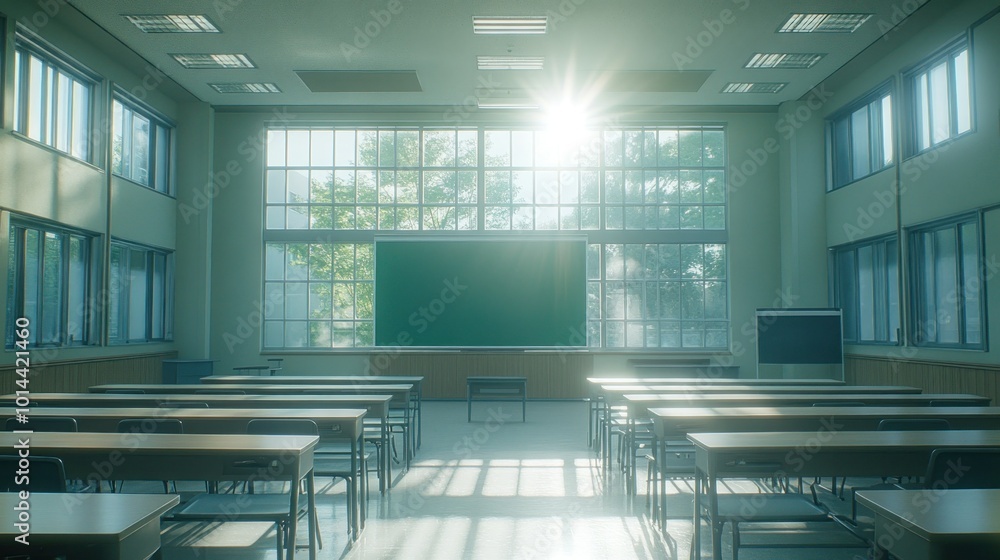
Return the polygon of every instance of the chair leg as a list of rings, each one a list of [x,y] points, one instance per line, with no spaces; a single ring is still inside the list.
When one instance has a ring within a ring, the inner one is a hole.
[[[276,547],[277,553],[277,559],[282,560],[284,552],[284,535],[286,530],[283,522],[276,523],[277,543]]]

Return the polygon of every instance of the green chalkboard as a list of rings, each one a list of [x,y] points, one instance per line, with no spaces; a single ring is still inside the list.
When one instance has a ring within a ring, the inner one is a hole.
[[[505,239],[483,240],[375,240],[375,346],[486,348],[586,346],[586,242],[582,239]]]

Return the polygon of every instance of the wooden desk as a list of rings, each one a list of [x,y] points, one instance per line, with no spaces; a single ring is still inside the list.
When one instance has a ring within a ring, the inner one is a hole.
[[[234,480],[282,480],[290,482],[293,490],[303,478],[307,484],[309,549],[311,560],[316,558],[315,523],[315,489],[313,473],[313,453],[318,441],[316,436],[273,436],[239,435],[67,433],[52,432],[31,434],[17,433],[0,433],[0,447],[11,450],[20,441],[29,440],[31,454],[38,456],[54,456],[63,460],[68,478],[88,480],[95,483],[111,480],[144,480],[157,479],[213,481]],[[294,559],[298,506],[298,491],[290,491],[290,516],[287,552],[289,560]]]
[[[31,406],[92,408],[103,407],[155,408],[165,403],[198,401],[208,403],[211,408],[236,408],[310,410],[357,408],[367,410],[366,418],[376,418],[380,420],[382,445],[389,445],[389,403],[392,397],[387,395],[279,395],[143,394],[56,393],[31,393]],[[384,492],[391,477],[391,460],[383,452],[383,460],[380,466],[380,490]],[[15,395],[0,395],[0,406],[14,406]]]
[[[520,401],[522,405],[522,421],[526,421],[526,408],[527,378],[514,376],[468,376],[467,380],[467,421],[471,421],[472,404],[473,400],[488,401]]]
[[[770,432],[807,431],[815,433],[826,431],[876,431],[880,421],[884,419],[905,419],[938,418],[947,420],[953,429],[974,429],[979,430],[1000,429],[1000,407],[781,407],[777,408],[759,407],[731,407],[727,408],[649,408],[654,436],[653,443],[653,456],[663,463],[669,444],[689,444],[687,435],[693,433],[726,432]],[[661,477],[659,494],[660,498],[658,512],[665,512],[666,479]],[[664,514],[660,519],[662,524],[667,520]]]
[[[688,439],[695,445],[694,535],[694,558],[701,558],[701,514],[705,499],[710,520],[718,516],[718,479],[723,478],[741,478],[819,476],[879,476],[887,472],[904,476],[921,476],[924,472],[934,449],[956,447],[1000,447],[1000,431],[958,430],[953,431],[859,432],[838,431],[807,432],[711,433],[689,434]],[[721,559],[722,535],[710,522],[713,546],[713,558]],[[702,496],[701,488],[707,488],[708,496]]]
[[[43,555],[47,556],[68,555],[75,557],[127,560],[150,558],[160,547],[160,516],[179,503],[179,497],[175,495],[110,494],[46,494],[34,493],[29,496],[30,510],[28,547],[13,540],[20,534],[14,526],[18,522],[15,507],[20,501],[14,492],[0,495],[0,555]]]
[[[268,378],[253,376],[227,376],[215,375],[201,378],[201,383],[212,384],[270,383],[315,385],[324,384],[330,384],[334,385],[347,384],[377,385],[386,384],[412,384],[414,388],[413,398],[416,429],[414,446],[418,450],[422,443],[422,384],[424,380],[424,376],[354,375],[280,375]]]
[[[961,560],[995,558],[1000,556],[1000,489],[978,489],[974,490],[952,490],[860,491],[856,496],[859,503],[875,513],[875,549],[884,555],[887,551],[900,560]]]
[[[630,444],[630,439],[635,432],[635,419],[649,417],[649,408],[656,407],[783,407],[808,406],[822,402],[859,402],[869,406],[929,406],[931,401],[977,401],[983,406],[989,406],[990,398],[973,395],[951,394],[876,394],[872,395],[838,394],[824,394],[820,393],[779,395],[775,394],[651,394],[626,394],[622,396],[627,406],[626,444]],[[635,494],[635,461],[632,453],[627,453],[626,486],[628,492]],[[610,455],[609,440],[605,450]],[[608,440],[611,432],[607,432]]]
[[[264,378],[248,376],[210,376],[201,379],[202,383],[227,385],[244,383],[259,384],[269,383],[295,385],[342,385],[346,384],[371,385],[413,384],[411,396],[413,422],[415,427],[412,440],[413,449],[419,449],[422,444],[422,384],[424,380],[423,376],[358,375],[280,375],[270,378]]]
[[[909,386],[864,386],[842,385],[819,386],[759,385],[710,385],[706,386],[696,385],[636,384],[608,384],[600,385],[601,390],[610,395],[617,395],[647,393],[674,394],[714,394],[731,393],[735,394],[746,393],[783,395],[798,394],[828,394],[871,395],[894,394],[920,394],[922,389]]]

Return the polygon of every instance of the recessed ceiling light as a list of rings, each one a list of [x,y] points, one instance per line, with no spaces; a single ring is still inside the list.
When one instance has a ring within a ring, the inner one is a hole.
[[[852,13],[815,13],[811,14],[792,14],[779,29],[778,32],[789,33],[827,32],[832,33],[851,33],[856,30],[870,18],[872,14]]]
[[[524,17],[473,17],[473,23],[474,33],[479,34],[544,34],[547,30],[547,16],[526,16]]]
[[[765,82],[758,82],[754,83],[744,82],[736,82],[734,83],[729,83],[722,89],[722,93],[778,93],[787,83]]]
[[[530,56],[487,56],[479,55],[477,61],[479,70],[539,70],[543,69],[544,57]]]
[[[170,54],[174,59],[184,67],[190,69],[212,69],[225,68],[229,69],[238,68],[256,68],[252,61],[244,54]]]
[[[536,102],[526,99],[498,98],[494,99],[482,98],[477,99],[477,108],[484,109],[528,110],[535,110],[540,109],[540,104]]]
[[[219,29],[204,15],[127,15],[123,16],[145,33],[220,33]]]
[[[810,68],[825,56],[824,54],[814,53],[756,53],[745,66],[745,68],[788,68],[801,69]]]
[[[213,83],[208,84],[219,93],[282,93],[276,84],[272,83]]]

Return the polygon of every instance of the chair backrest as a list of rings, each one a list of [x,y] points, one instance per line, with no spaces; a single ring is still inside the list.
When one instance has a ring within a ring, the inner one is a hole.
[[[32,493],[59,493],[67,491],[65,470],[63,463],[59,458],[33,455],[30,458],[30,475],[27,485],[16,485],[17,477],[16,473],[19,469],[19,457],[12,455],[1,455],[0,460],[0,492],[17,492],[25,489]]]
[[[189,401],[170,401],[158,403],[160,408],[209,408],[209,404],[205,402]]]
[[[938,407],[961,406],[983,406],[983,403],[979,401],[967,399],[956,399],[952,400],[933,400],[929,402],[929,406]]]
[[[879,431],[912,431],[935,430],[950,430],[950,423],[944,419],[921,418],[919,419],[884,419],[879,422],[877,429]]]
[[[264,435],[318,435],[319,431],[316,422],[310,419],[252,419],[247,426],[247,434]]]
[[[106,394],[145,394],[145,391],[141,389],[109,389],[103,392]]]
[[[77,432],[78,428],[76,419],[67,417],[40,417],[30,416],[27,422],[24,423],[18,422],[16,418],[7,418],[5,425],[5,431],[24,430],[31,430],[35,432]]]
[[[117,426],[118,433],[145,433],[168,434],[183,434],[183,424],[181,420],[170,418],[137,418],[133,419],[124,419],[120,421]]]
[[[948,448],[933,450],[925,477],[925,489],[1000,489],[1000,448]]]
[[[866,406],[866,403],[859,401],[832,401],[828,402],[817,402],[812,404],[813,407],[861,407]]]
[[[223,395],[244,395],[247,393],[242,390],[236,390],[214,389],[205,389],[203,390],[196,390],[195,394]]]

